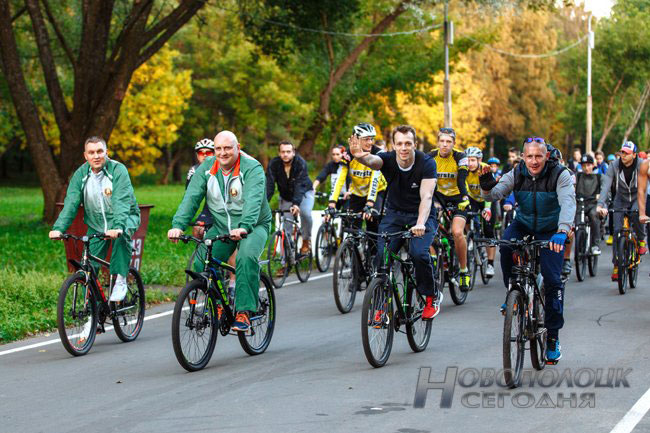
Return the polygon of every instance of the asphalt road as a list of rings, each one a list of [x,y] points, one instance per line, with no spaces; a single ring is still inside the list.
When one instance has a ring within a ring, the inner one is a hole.
[[[597,277],[578,283],[573,274],[566,289],[565,326],[560,335],[564,357],[557,366],[547,367],[545,388],[534,382],[512,391],[493,384],[473,384],[474,369],[486,375],[501,368],[501,341],[503,319],[498,310],[505,293],[499,274],[486,287],[479,282],[464,306],[454,306],[447,295],[442,312],[435,320],[430,345],[422,354],[411,353],[404,334],[397,334],[389,363],[381,369],[371,368],[363,354],[360,331],[360,296],[352,312],[343,316],[336,310],[331,294],[331,276],[307,283],[290,285],[277,291],[278,319],[273,341],[265,354],[255,357],[246,356],[235,337],[219,337],[213,359],[205,370],[190,374],[181,368],[174,357],[170,336],[171,315],[159,315],[146,322],[138,340],[124,345],[112,332],[99,336],[89,355],[73,359],[58,342],[11,353],[6,351],[56,339],[57,334],[0,346],[0,432],[284,432],[388,432],[411,433],[440,432],[610,432],[650,387],[650,298],[648,258],[642,265],[638,287],[622,297],[608,277],[611,270],[609,248],[605,248]],[[424,408],[413,408],[420,367],[430,368],[430,381],[443,381],[450,367],[459,368],[450,408],[441,408],[441,390],[429,390]],[[598,385],[607,385],[607,369],[619,369],[609,387],[595,386],[589,375],[604,371]],[[650,431],[650,415],[638,422],[634,432]],[[163,305],[147,312],[148,316],[170,310],[172,305]],[[565,375],[577,380],[570,387]],[[565,376],[559,386],[552,380]]]

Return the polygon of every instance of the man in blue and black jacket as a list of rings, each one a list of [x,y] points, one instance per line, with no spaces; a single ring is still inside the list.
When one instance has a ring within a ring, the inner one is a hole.
[[[488,168],[480,178],[482,193],[485,198],[493,201],[503,199],[513,192],[519,208],[515,219],[504,232],[503,239],[521,239],[527,235],[532,235],[539,240],[550,240],[549,249],[541,249],[541,273],[544,280],[545,294],[545,324],[548,331],[546,355],[548,362],[555,364],[561,357],[559,338],[559,331],[564,325],[563,311],[564,285],[561,276],[563,257],[562,251],[573,224],[576,210],[575,191],[571,173],[554,158],[544,139],[539,137],[530,137],[525,140],[523,160],[515,169],[503,175],[497,183]],[[509,247],[501,247],[501,265],[506,287],[508,287],[513,264],[512,251]]]

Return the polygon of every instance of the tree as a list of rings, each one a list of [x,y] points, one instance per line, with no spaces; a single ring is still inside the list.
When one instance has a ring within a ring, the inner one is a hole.
[[[5,76],[17,115],[23,128],[44,195],[44,219],[49,223],[55,218],[55,202],[64,195],[67,179],[82,160],[83,143],[86,137],[99,134],[108,140],[117,121],[120,109],[133,73],[164,45],[177,31],[191,19],[204,4],[206,0],[186,0],[171,8],[164,2],[156,6],[154,0],[136,0],[130,4],[107,1],[82,2],[78,8],[64,3],[51,4],[48,0],[25,0],[25,7],[21,9],[11,8],[9,0],[0,0],[0,55]],[[47,94],[60,135],[61,145],[60,157],[56,158],[49,147],[33,94],[25,78],[17,37],[17,28],[31,23],[31,31],[47,90]],[[66,73],[71,77],[72,89],[63,86],[61,76]]]

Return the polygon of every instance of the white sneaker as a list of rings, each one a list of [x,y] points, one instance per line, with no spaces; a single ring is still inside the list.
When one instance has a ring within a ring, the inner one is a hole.
[[[601,251],[599,247],[597,246],[592,246],[591,249],[591,254],[594,255],[600,255],[601,253]]]
[[[119,302],[123,300],[127,294],[128,288],[126,283],[126,279],[122,276],[118,275],[115,282],[109,301],[114,302]]]
[[[492,277],[496,274],[495,273],[493,265],[487,264],[486,269],[486,276],[491,277]]]

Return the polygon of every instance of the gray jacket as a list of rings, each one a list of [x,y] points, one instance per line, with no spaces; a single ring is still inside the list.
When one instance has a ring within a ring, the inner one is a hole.
[[[558,220],[558,229],[562,230],[569,231],[573,225],[576,210],[576,206],[574,180],[569,170],[563,170],[560,174],[557,180],[556,193],[560,208]],[[482,197],[486,200],[493,201],[497,201],[507,197],[514,190],[515,184],[515,179],[514,175],[517,170],[511,170],[502,176],[496,186],[490,192],[481,191]]]
[[[620,167],[622,163],[620,159],[610,162],[606,173],[602,179],[600,195],[598,201],[598,206],[605,208],[609,197],[610,199],[612,182],[616,181],[616,199],[628,204],[637,202],[637,183],[639,173],[643,159],[637,158],[636,162],[637,166],[633,173],[630,184],[626,184],[624,175]]]

